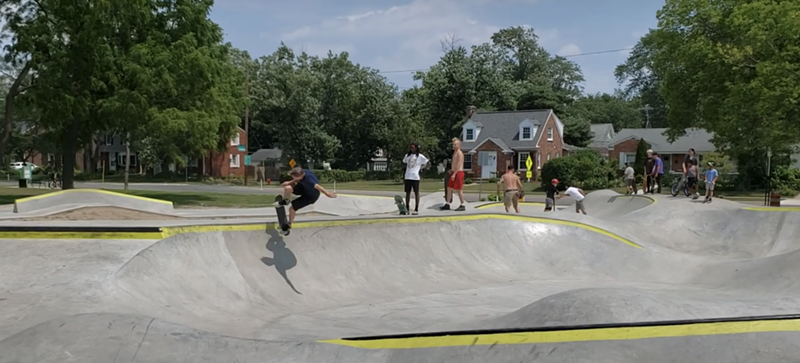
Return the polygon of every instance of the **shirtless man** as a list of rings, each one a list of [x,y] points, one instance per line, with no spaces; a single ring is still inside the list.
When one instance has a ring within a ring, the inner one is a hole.
[[[515,169],[513,165],[509,165],[506,172],[497,183],[497,196],[501,195],[500,190],[500,185],[503,184],[505,188],[503,194],[503,201],[507,214],[509,211],[510,207],[513,207],[516,213],[520,213],[519,204],[519,193],[523,188],[520,178],[515,173]]]
[[[450,210],[449,201],[452,201],[452,194],[455,189],[458,192],[458,196],[460,201],[460,206],[455,211],[465,211],[465,202],[463,193],[464,175],[463,169],[464,157],[463,153],[460,148],[460,141],[457,137],[452,139],[454,151],[452,161],[451,169],[449,173],[449,180],[447,190],[447,196],[445,204],[439,210]]]

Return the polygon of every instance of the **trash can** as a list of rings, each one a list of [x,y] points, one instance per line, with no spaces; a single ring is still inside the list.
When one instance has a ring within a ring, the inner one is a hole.
[[[18,182],[19,186],[19,188],[27,188],[27,182],[28,180],[23,178],[19,178]]]
[[[780,195],[773,190],[770,195],[770,200],[769,205],[775,207],[780,207],[781,205],[781,199]]]

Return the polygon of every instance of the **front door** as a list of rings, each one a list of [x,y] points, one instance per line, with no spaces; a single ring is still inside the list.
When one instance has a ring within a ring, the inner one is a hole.
[[[481,179],[487,179],[491,178],[493,173],[496,175],[497,169],[497,151],[481,151],[479,158],[481,162]]]

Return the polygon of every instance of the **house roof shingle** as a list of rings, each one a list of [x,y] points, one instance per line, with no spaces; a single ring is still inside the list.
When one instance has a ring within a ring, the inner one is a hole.
[[[591,124],[590,128],[593,135],[593,137],[589,147],[594,148],[598,148],[607,147],[610,141],[614,138],[615,134],[614,130],[613,125],[609,123],[603,124]],[[611,138],[606,137],[610,134]]]
[[[545,124],[552,110],[545,110],[508,111],[486,112],[476,112],[470,119],[471,122],[482,128],[475,141],[462,141],[461,147],[463,151],[469,151],[481,144],[489,138],[499,146],[504,149],[530,149],[534,148],[545,128],[540,126]],[[524,140],[520,140],[519,129],[520,123],[526,119],[530,119],[532,123],[538,127],[532,141]]]
[[[618,143],[631,138],[639,139],[643,138],[649,143],[654,151],[662,153],[684,153],[690,148],[694,148],[697,153],[714,152],[716,149],[710,140],[714,136],[705,130],[701,129],[686,129],[686,135],[679,138],[672,143],[669,143],[665,134],[666,128],[651,128],[647,129],[621,129],[614,138],[609,142],[608,147],[612,148]]]

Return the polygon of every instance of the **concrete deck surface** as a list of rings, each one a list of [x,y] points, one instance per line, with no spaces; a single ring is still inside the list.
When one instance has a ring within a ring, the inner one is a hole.
[[[595,192],[586,197],[588,216],[577,215],[572,208],[544,214],[539,206],[503,218],[439,221],[435,215],[472,217],[488,210],[433,212],[410,223],[394,223],[395,216],[382,223],[295,229],[287,238],[270,231],[183,234],[158,241],[0,240],[0,363],[55,362],[453,362],[800,362],[800,335],[795,331],[510,345],[449,346],[419,349],[365,349],[320,342],[319,339],[471,329],[516,328],[602,323],[619,323],[797,313],[800,306],[798,212],[767,212],[743,209],[741,204],[720,200],[704,205],[685,198],[655,197],[655,203],[644,197],[618,197],[612,192]]]

